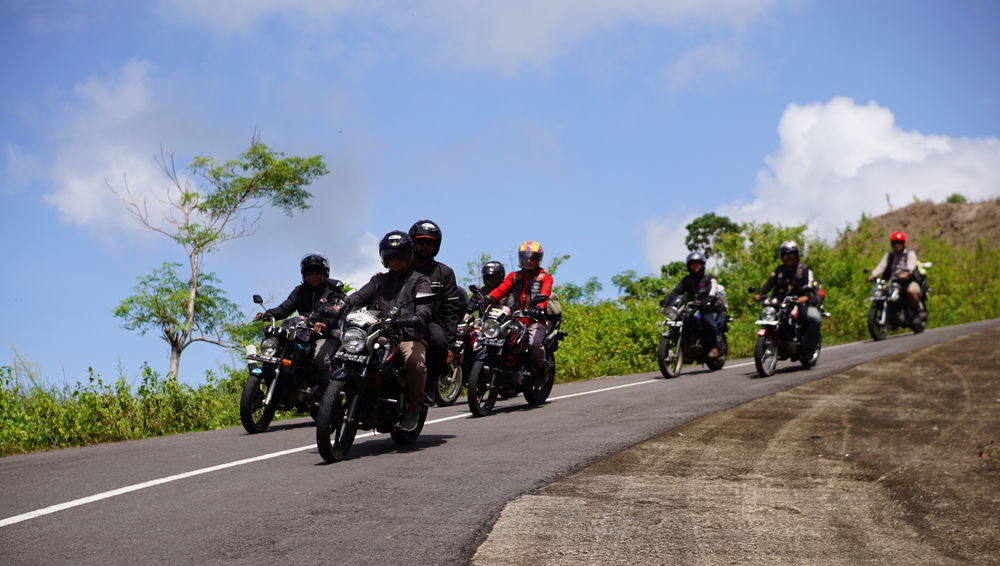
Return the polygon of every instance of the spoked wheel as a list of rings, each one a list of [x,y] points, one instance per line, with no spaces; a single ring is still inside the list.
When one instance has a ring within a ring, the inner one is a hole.
[[[674,378],[679,375],[683,364],[683,356],[679,344],[678,338],[674,336],[665,336],[661,338],[658,350],[658,360],[661,373],[665,378]]]
[[[418,438],[424,425],[428,412],[428,407],[422,407],[420,411],[417,427],[412,431],[404,431],[397,427],[394,427],[390,434],[393,441],[398,445],[403,446],[413,444]]]
[[[439,377],[435,393],[435,403],[439,406],[450,406],[454,404],[460,395],[464,381],[464,374],[462,366],[457,360]]]
[[[274,403],[269,408],[265,403],[270,384],[273,384],[273,379],[269,382],[261,376],[250,375],[246,381],[242,392],[240,404],[240,417],[242,425],[249,434],[259,433],[266,430],[273,418],[275,411]]]
[[[719,338],[718,344],[719,356],[716,358],[707,360],[706,365],[710,370],[715,371],[723,368],[725,364],[728,353],[728,342],[725,334],[723,333]]]
[[[494,386],[492,377],[493,371],[487,368],[482,360],[477,360],[473,365],[470,371],[467,390],[468,405],[473,416],[482,417],[490,414],[497,399],[497,390]]]
[[[754,355],[755,364],[758,374],[762,377],[769,377],[775,373],[776,366],[778,359],[778,349],[776,339],[773,335],[767,335],[763,336],[758,336],[755,344]]]
[[[318,450],[321,456],[326,462],[331,463],[343,460],[353,444],[357,430],[357,425],[347,421],[347,414],[351,400],[355,394],[345,381],[332,381],[326,390],[322,399],[317,420],[316,437]]]
[[[868,331],[874,341],[884,340],[887,336],[887,331],[885,325],[881,322],[882,310],[872,306],[868,313],[867,320]]]
[[[553,353],[546,353],[546,377],[544,382],[539,386],[528,386],[524,391],[525,400],[532,405],[541,405],[545,403],[553,387],[556,371],[556,365]]]

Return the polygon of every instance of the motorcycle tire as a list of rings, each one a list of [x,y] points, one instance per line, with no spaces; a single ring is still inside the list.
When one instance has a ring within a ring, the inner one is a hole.
[[[925,309],[921,318],[920,313],[917,314],[917,321],[914,322],[912,329],[915,335],[923,332],[926,328],[928,323],[928,315]]]
[[[546,358],[546,378],[543,384],[537,387],[529,386],[525,388],[524,393],[525,400],[530,404],[536,406],[543,405],[549,396],[554,385],[556,370],[556,366],[553,353],[547,353]]]
[[[728,351],[728,342],[725,334],[722,334],[719,338],[718,347],[720,355],[716,358],[712,359],[707,359],[706,366],[712,371],[716,371],[723,368],[725,364]]]
[[[267,429],[274,416],[276,408],[274,404],[267,407],[264,403],[267,397],[269,384],[263,377],[250,375],[247,379],[241,395],[240,408],[240,420],[247,433],[252,434],[263,432]]]
[[[418,438],[424,425],[428,412],[428,407],[423,407],[420,412],[418,423],[416,428],[412,431],[404,431],[395,426],[390,433],[390,435],[393,441],[398,445],[403,446],[413,444]]]
[[[664,336],[661,339],[658,349],[658,360],[660,372],[664,378],[674,378],[680,375],[682,364],[683,366],[683,355],[677,339],[669,336]]]
[[[327,388],[321,401],[316,428],[316,438],[318,451],[325,462],[331,463],[343,460],[352,446],[357,432],[357,425],[347,421],[346,417],[352,398],[356,393],[347,387],[347,382],[341,381],[332,381]]]
[[[802,367],[808,369],[815,365],[818,361],[820,354],[822,344],[820,339],[820,342],[816,345],[816,349],[809,358],[804,358],[800,360]]]
[[[880,309],[875,308],[871,308],[868,313],[867,319],[868,331],[873,340],[877,341],[884,340],[887,336],[887,330],[885,325],[880,321],[881,315]]]
[[[439,377],[434,393],[436,405],[442,407],[453,405],[461,394],[462,388],[464,384],[464,373],[461,363],[453,362],[446,372]]]
[[[769,377],[775,373],[778,357],[778,347],[775,337],[771,335],[757,336],[754,351],[754,360],[757,372],[762,377]]]
[[[474,417],[482,417],[490,414],[495,404],[498,392],[492,381],[492,370],[487,370],[483,361],[477,360],[473,365],[469,374],[467,390],[467,400],[470,411]]]

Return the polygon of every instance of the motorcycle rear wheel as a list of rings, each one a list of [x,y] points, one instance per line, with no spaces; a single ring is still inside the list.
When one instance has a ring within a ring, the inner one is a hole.
[[[524,391],[525,400],[530,404],[536,406],[544,404],[550,394],[554,384],[556,369],[556,365],[553,353],[546,353],[546,378],[543,384],[536,389],[532,386],[528,386]]]
[[[660,371],[664,378],[674,378],[680,375],[682,364],[683,366],[683,355],[680,348],[678,339],[672,336],[662,337],[658,348],[658,361]]]
[[[885,325],[880,321],[881,315],[881,310],[873,307],[868,311],[867,322],[868,330],[871,337],[876,341],[884,340],[887,336],[887,330]]]
[[[804,358],[800,360],[802,367],[807,369],[815,365],[818,361],[822,344],[821,339],[817,344],[816,349],[809,358]]]
[[[250,434],[265,432],[273,418],[276,408],[274,404],[268,407],[264,404],[267,397],[268,389],[270,384],[261,376],[252,375],[247,378],[242,392],[240,404],[240,419],[245,430]]]
[[[413,444],[418,438],[424,425],[428,412],[428,407],[422,407],[420,413],[417,427],[412,431],[404,431],[395,426],[390,433],[390,435],[393,441],[398,445],[403,446]]]
[[[439,377],[435,391],[435,401],[436,405],[441,407],[453,405],[460,396],[464,382],[464,374],[462,366],[457,361],[452,363],[444,374]]]
[[[716,371],[724,367],[728,353],[728,342],[725,334],[724,333],[720,335],[718,343],[719,355],[716,359],[707,359],[706,366],[712,371]]]
[[[778,349],[775,337],[771,335],[757,336],[754,351],[754,359],[757,372],[762,377],[769,377],[775,373],[778,357]]]
[[[316,429],[317,448],[324,461],[331,463],[343,460],[353,444],[357,430],[357,425],[346,421],[347,412],[355,392],[348,388],[346,382],[334,380],[327,388],[320,405]]]
[[[469,375],[467,391],[467,398],[470,411],[474,417],[488,416],[491,412],[496,401],[498,392],[491,378],[494,370],[487,370],[482,360],[477,360],[473,365]]]

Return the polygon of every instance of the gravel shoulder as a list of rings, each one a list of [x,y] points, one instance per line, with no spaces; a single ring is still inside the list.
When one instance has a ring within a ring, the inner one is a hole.
[[[471,562],[476,565],[521,564],[1000,564],[1000,462],[980,457],[981,446],[1000,439],[1000,328],[863,364],[851,370],[700,419],[610,457],[560,481],[510,502]]]

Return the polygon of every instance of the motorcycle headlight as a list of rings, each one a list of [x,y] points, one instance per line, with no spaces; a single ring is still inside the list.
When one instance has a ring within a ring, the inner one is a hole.
[[[497,321],[492,319],[488,319],[483,322],[482,329],[483,337],[491,339],[497,338],[500,334],[500,323]]]
[[[679,310],[674,306],[669,306],[664,309],[664,314],[667,320],[674,321],[678,320],[679,314]]]
[[[762,308],[761,315],[761,319],[765,321],[773,321],[777,320],[777,311],[774,307],[769,306]]]
[[[368,337],[366,332],[359,328],[353,327],[347,329],[342,335],[341,339],[343,348],[349,353],[356,354],[363,352],[366,347],[367,337]]]
[[[277,339],[273,338],[267,338],[261,342],[260,349],[260,355],[267,357],[274,357],[277,353],[279,347],[279,343]]]

